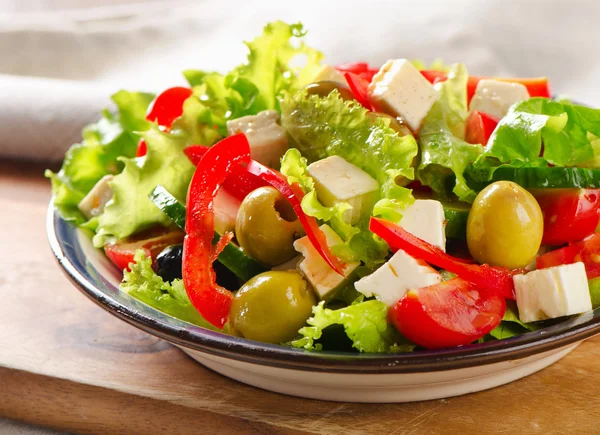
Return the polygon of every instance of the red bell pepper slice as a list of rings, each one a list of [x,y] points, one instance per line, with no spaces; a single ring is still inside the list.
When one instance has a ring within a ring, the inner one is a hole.
[[[467,119],[465,137],[465,139],[468,143],[475,144],[487,145],[489,139],[498,124],[499,120],[491,115],[483,112],[476,111],[472,111]]]
[[[207,321],[221,329],[227,321],[233,296],[231,292],[217,284],[212,262],[218,255],[218,250],[226,244],[219,241],[214,248],[212,242],[214,235],[214,217],[213,200],[218,190],[233,168],[244,162],[250,162],[250,146],[244,134],[238,134],[220,141],[207,151],[201,159],[193,176],[188,191],[186,217],[186,234],[183,245],[183,282],[192,304]],[[227,236],[226,241],[231,239]]]
[[[600,233],[598,233],[584,240],[547,253],[536,258],[536,267],[540,269],[579,262],[583,262],[585,267],[588,279],[600,277]]]
[[[490,292],[482,291],[475,285],[461,278],[457,277],[450,280],[434,285],[419,289],[409,290],[403,298],[390,308],[388,315],[389,320],[406,338],[419,345],[429,349],[435,349],[460,346],[469,344],[487,334],[499,325],[502,320],[506,307],[506,302],[504,298]]]
[[[151,122],[156,122],[159,126],[164,127],[165,131],[169,130],[175,120],[183,114],[183,105],[186,99],[192,95],[192,89],[183,87],[172,87],[159,94],[153,102],[147,115],[146,119]],[[147,146],[144,140],[140,139],[136,153],[137,158],[143,156],[147,153]]]
[[[285,176],[274,170],[252,160],[248,165],[246,169],[249,173],[256,175],[278,190],[288,199],[297,215],[309,239],[322,258],[326,261],[329,266],[339,274],[344,276],[343,271],[345,267],[344,263],[332,253],[327,243],[325,234],[320,230],[317,220],[313,217],[306,215],[302,209],[301,202],[304,194],[300,186],[296,183],[289,185]]]
[[[520,271],[513,271],[503,268],[486,265],[468,264],[463,260],[452,256],[446,253],[439,248],[420,239],[396,224],[379,218],[371,217],[369,228],[374,233],[386,241],[393,251],[401,249],[414,258],[422,260],[430,264],[443,268],[476,285],[480,289],[490,290],[493,294],[515,300],[513,277],[514,273],[520,273]]]
[[[312,244],[324,260],[338,273],[343,275],[344,264],[332,253],[327,244],[325,235],[320,229],[315,218],[305,214],[301,207],[301,201],[304,195],[303,191],[297,184],[290,186],[284,176],[278,172],[252,160],[245,169],[242,165],[232,166],[230,175],[224,181],[223,186],[228,192],[243,200],[251,191],[269,184],[277,189],[289,200]],[[209,148],[201,146],[191,146],[186,148],[184,152],[196,166]]]
[[[468,102],[470,102],[474,94],[479,81],[485,79],[490,79],[523,84],[527,89],[530,97],[539,97],[550,98],[551,94],[549,81],[547,77],[529,78],[509,78],[489,77],[469,76],[467,84],[467,96]],[[422,70],[421,73],[425,78],[433,84],[447,80],[447,73],[440,71],[426,70]]]
[[[223,188],[229,193],[241,201],[251,192],[261,187],[268,185],[268,183],[260,178],[247,172],[247,170],[239,165],[232,167],[230,176],[227,177],[223,184]],[[210,147],[198,145],[193,145],[184,149],[184,152],[193,164],[197,166],[202,157]]]
[[[336,66],[335,69],[336,69],[343,74],[348,73],[353,73],[370,82],[375,74],[379,71],[379,68],[372,68],[365,62],[358,62],[354,63],[348,63]]]
[[[354,97],[362,106],[371,111],[374,111],[374,108],[369,99],[368,94],[368,90],[369,82],[363,78],[355,74],[351,73],[345,73],[344,75],[352,93]]]

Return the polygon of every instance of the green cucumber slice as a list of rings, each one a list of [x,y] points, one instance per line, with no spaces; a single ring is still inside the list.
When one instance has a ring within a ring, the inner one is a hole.
[[[221,263],[242,280],[246,281],[255,276],[269,269],[248,255],[238,246],[230,242],[218,256],[218,261]],[[173,220],[176,225],[185,230],[185,224],[186,208],[162,186],[158,184],[149,196],[150,200],[162,211]],[[219,240],[220,236],[216,231],[213,238],[213,244]]]
[[[536,188],[600,188],[600,170],[596,169],[572,167],[523,167],[519,168],[507,167],[500,167],[493,172],[492,180],[482,185],[481,189],[486,185],[494,182],[503,180],[512,181],[527,189]],[[476,169],[469,174],[477,179]]]
[[[446,223],[445,232],[447,238],[463,240],[466,240],[466,231],[467,221],[470,209],[470,204],[442,202]]]

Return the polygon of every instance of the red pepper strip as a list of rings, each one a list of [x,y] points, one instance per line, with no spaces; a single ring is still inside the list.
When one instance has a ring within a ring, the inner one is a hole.
[[[529,78],[509,78],[489,77],[469,76],[467,84],[467,99],[470,102],[475,92],[478,82],[484,79],[490,79],[523,84],[527,89],[530,97],[539,97],[550,98],[550,84],[547,77]],[[421,73],[425,78],[433,84],[447,80],[447,73],[440,71],[426,70],[422,70]]]
[[[245,135],[239,134],[227,138],[217,143],[203,155],[192,178],[188,192],[186,218],[186,234],[183,245],[183,281],[191,303],[206,320],[221,329],[227,320],[233,296],[231,292],[216,283],[214,270],[212,268],[212,263],[218,252],[219,247],[225,246],[220,240],[214,248],[212,242],[214,235],[214,217],[213,200],[219,188],[234,167],[241,163],[250,161],[250,147]]]
[[[345,73],[344,75],[352,93],[354,97],[362,106],[371,111],[374,111],[373,105],[371,103],[368,96],[368,90],[369,82],[363,78],[355,74],[351,73]]]
[[[183,87],[172,87],[159,94],[153,102],[147,115],[146,119],[151,122],[156,122],[159,126],[164,127],[164,131],[169,131],[174,121],[183,114],[183,105],[186,99],[192,95],[192,89]],[[146,155],[147,151],[147,146],[144,139],[140,139],[136,153],[136,157],[140,157]]]
[[[353,73],[370,82],[375,74],[379,71],[379,68],[372,68],[365,62],[357,62],[355,63],[349,63],[336,66],[335,69],[343,74],[348,73]]]
[[[327,243],[325,234],[321,231],[315,218],[305,214],[301,206],[301,201],[304,195],[303,191],[297,183],[290,186],[284,176],[278,172],[257,162],[252,159],[246,168],[248,172],[259,177],[281,192],[290,202],[309,238],[314,247],[327,264],[340,275],[344,276],[343,271],[346,265],[332,253]]]
[[[418,238],[395,223],[378,218],[371,217],[369,229],[374,233],[385,240],[394,251],[401,249],[413,257],[434,265],[443,268],[476,285],[481,289],[492,291],[496,295],[515,300],[513,275],[521,271],[513,271],[503,268],[484,265],[468,264],[446,253],[440,249]]]
[[[235,165],[231,171],[231,175],[227,177],[223,184],[224,189],[233,196],[240,200],[242,200],[251,192],[261,187],[268,185],[268,183],[258,177],[248,173],[241,165]],[[184,152],[193,164],[197,166],[202,157],[202,156],[211,148],[199,145],[193,145],[184,149]]]

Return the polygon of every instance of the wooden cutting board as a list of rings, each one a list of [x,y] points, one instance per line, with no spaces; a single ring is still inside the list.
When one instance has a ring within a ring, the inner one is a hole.
[[[352,404],[314,401],[275,394],[234,382],[201,366],[167,343],[140,331],[111,316],[82,296],[63,275],[53,258],[46,240],[45,217],[50,194],[48,181],[42,177],[43,164],[0,162],[0,415],[36,424],[79,433],[164,434],[312,433],[349,435],[366,433],[390,435],[409,434],[529,433],[536,434],[598,433],[597,415],[600,404],[600,338],[591,339],[558,363],[525,379],[492,390],[449,399],[409,404]]]

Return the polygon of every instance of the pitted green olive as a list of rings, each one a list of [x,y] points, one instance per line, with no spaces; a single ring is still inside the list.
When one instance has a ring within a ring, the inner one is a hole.
[[[307,85],[305,88],[308,94],[315,94],[320,96],[325,97],[331,93],[336,88],[340,94],[341,98],[348,101],[354,100],[354,97],[350,89],[346,86],[334,81],[320,81]]]
[[[311,287],[297,271],[270,271],[257,275],[244,284],[235,295],[231,306],[230,317],[230,324],[237,334],[245,338],[270,343],[281,343],[289,341],[295,338],[299,330],[311,315],[313,305],[317,304],[317,298]]]
[[[469,213],[467,224],[467,242],[470,253],[478,262],[498,266],[513,268],[525,267],[536,255],[540,247],[543,234],[543,216],[539,205],[533,196],[527,191],[515,183],[508,181],[499,181],[488,186],[478,194]]]
[[[376,118],[381,117],[385,118],[390,119],[389,127],[396,131],[400,137],[405,136],[412,135],[411,131],[401,119],[392,116],[382,112],[368,112],[368,116],[374,121]]]
[[[304,235],[303,227],[297,218],[290,203],[279,191],[272,187],[262,187],[250,193],[241,203],[237,216],[235,230],[236,237],[239,244],[249,255],[266,265],[273,266],[283,263],[293,257],[296,253],[293,247],[294,240]]]

